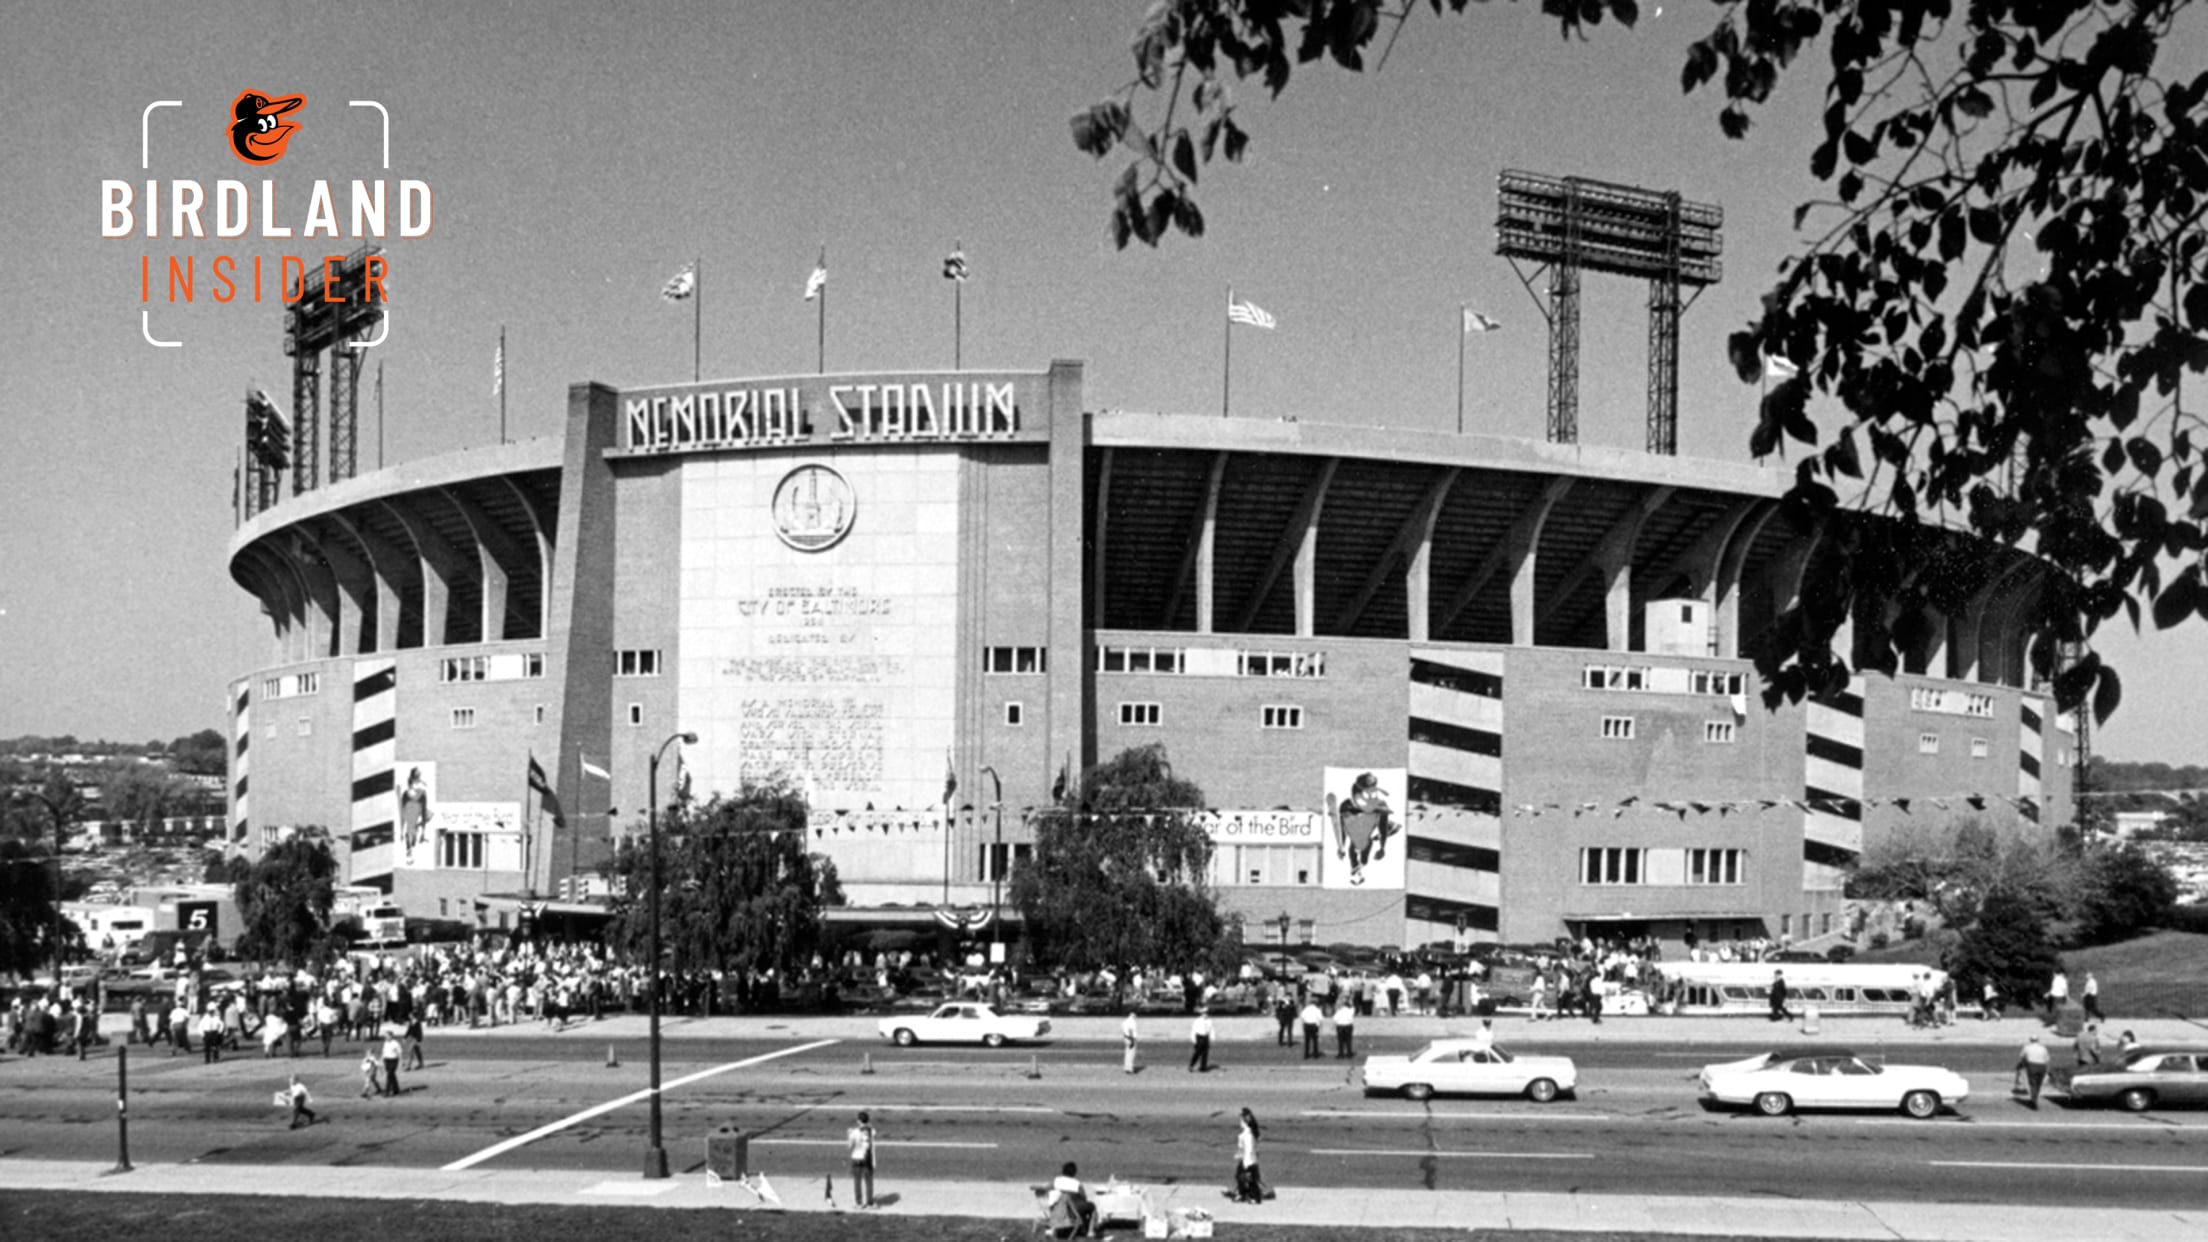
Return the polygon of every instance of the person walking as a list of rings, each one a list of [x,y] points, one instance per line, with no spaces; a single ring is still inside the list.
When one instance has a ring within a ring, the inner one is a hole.
[[[2015,1083],[2015,1089],[2027,1095],[2029,1106],[2036,1110],[2041,1092],[2046,1078],[2050,1059],[2047,1048],[2041,1043],[2037,1034],[2029,1035],[2016,1064],[2015,1073],[2019,1081]]]
[[[1296,1018],[1296,1009],[1285,990],[1274,997],[1273,1014],[1278,1027],[1277,1036],[1277,1046],[1294,1046],[1295,1038],[1294,1029]]]
[[[296,1074],[291,1074],[287,1094],[290,1111],[290,1129],[296,1129],[313,1124],[318,1116],[311,1107],[311,1094]]]
[[[1264,1201],[1264,1190],[1259,1167],[1258,1152],[1259,1126],[1251,1110],[1245,1106],[1239,1113],[1240,1126],[1237,1138],[1234,1201],[1261,1205]]]
[[[325,997],[317,1003],[316,1016],[317,1028],[321,1043],[323,1056],[328,1057],[339,1019],[339,1011],[329,998]]]
[[[1993,980],[1989,977],[1982,983],[1981,1014],[1981,1021],[1995,1020],[2002,1017],[2001,1000],[1999,991]]]
[[[1530,987],[1530,1019],[1536,1021],[1547,1020],[1550,1016],[1547,1011],[1547,980],[1545,974],[1537,970],[1534,974]]]
[[[2099,1003],[2099,986],[2096,975],[2089,969],[2083,984],[2081,997],[2084,1015],[2088,1020],[2096,1022],[2106,1022]]]
[[[1790,1020],[1787,1004],[1789,990],[1782,971],[1775,971],[1769,989],[1769,1008],[1768,1021],[1773,1022],[1782,1022]]]
[[[1188,1068],[1190,1072],[1208,1073],[1210,1069],[1209,1058],[1210,1047],[1214,1029],[1208,1008],[1199,1008],[1191,1027],[1191,1054]]]
[[[400,1039],[395,1032],[387,1031],[381,1047],[381,1057],[384,1074],[383,1094],[389,1097],[398,1097],[401,1093],[399,1075],[403,1049]]]
[[[2082,1071],[2090,1065],[2097,1066],[2101,1061],[2099,1028],[2095,1022],[2087,1021],[2082,1026],[2073,1043],[2076,1069]]]
[[[871,1209],[876,1207],[874,1177],[876,1164],[875,1155],[876,1133],[865,1110],[857,1114],[856,1122],[847,1132],[846,1141],[853,1186],[854,1203],[859,1209]]]
[[[2052,1023],[2058,1019],[2069,998],[2069,980],[2066,971],[2058,968],[2051,980],[2047,996],[2047,1022]]]
[[[210,1005],[202,1012],[199,1029],[201,1038],[204,1064],[218,1063],[225,1036],[225,1024],[220,1012]]]
[[[419,1011],[411,1012],[406,1025],[404,1038],[406,1069],[412,1071],[426,1068],[422,1047],[424,1036],[422,1016]]]
[[[1323,1015],[1319,1004],[1315,996],[1307,999],[1300,1014],[1303,1031],[1304,1059],[1317,1059],[1321,1056],[1320,1045],[1320,1031]]]
[[[1346,994],[1333,1015],[1337,1046],[1336,1059],[1354,1059],[1354,1031],[1357,1013],[1355,1001]]]
[[[1137,1073],[1138,1069],[1137,1058],[1138,1034],[1137,1012],[1134,1007],[1130,1007],[1123,1019],[1121,1030],[1123,1045],[1123,1072],[1130,1075]]]
[[[371,1046],[364,1049],[359,1068],[362,1084],[360,1098],[366,1099],[379,1093],[379,1080],[381,1067],[374,1048]]]

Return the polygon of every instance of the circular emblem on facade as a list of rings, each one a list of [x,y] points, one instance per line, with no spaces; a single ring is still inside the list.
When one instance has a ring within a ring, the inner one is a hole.
[[[770,508],[775,531],[785,544],[804,553],[829,549],[845,537],[854,522],[856,506],[855,495],[848,481],[830,467],[815,464],[801,466],[791,471],[778,485]]]

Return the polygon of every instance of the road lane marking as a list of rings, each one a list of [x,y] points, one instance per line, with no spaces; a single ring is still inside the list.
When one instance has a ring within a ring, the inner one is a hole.
[[[2208,1126],[2175,1123],[2158,1125],[2150,1123],[2001,1120],[1977,1119],[1966,1113],[1956,1113],[1957,1117],[1975,1128],[1998,1128],[2069,1131],[2076,1130],[2111,1131],[2156,1134],[2208,1134]],[[1925,1123],[1911,1119],[1894,1118],[1860,1118],[1854,1124],[1866,1126],[1917,1126]]]
[[[653,1089],[647,1088],[589,1108],[519,1136],[508,1139],[442,1167],[440,1171],[456,1172],[465,1170],[589,1119],[650,1097]],[[797,1046],[710,1068],[661,1085],[661,1093],[731,1071],[832,1045],[841,1041],[831,1038]]]
[[[994,1142],[962,1141],[890,1141],[877,1138],[875,1146],[883,1148],[916,1149],[993,1150],[1000,1146]],[[752,1146],[777,1145],[843,1147],[847,1139],[760,1138],[749,1140]]]
[[[1309,1109],[1301,1111],[1300,1116],[1320,1118],[1360,1118],[1404,1120],[1521,1121],[1587,1122],[1620,1120],[1615,1115],[1570,1113],[1542,1114],[1494,1111],[1488,1112],[1451,1111],[1430,1113],[1404,1110]]]
[[[2045,1162],[1945,1161],[1932,1161],[1927,1164],[1936,1167],[1950,1167],[2029,1170],[2052,1170],[2086,1172],[2120,1171],[2131,1172],[2164,1172],[2208,1174],[2208,1166],[2179,1166],[2148,1164],[2089,1164]]]
[[[1318,1156],[1351,1156],[1465,1158],[1545,1160],[1587,1160],[1595,1158],[1591,1153],[1553,1153],[1502,1151],[1458,1151],[1367,1149],[1312,1149],[1307,1154]]]
[[[876,1112],[916,1112],[961,1113],[1055,1114],[1061,1110],[1048,1106],[1021,1105],[1005,1106],[918,1105],[896,1104],[877,1104],[870,1107]]]

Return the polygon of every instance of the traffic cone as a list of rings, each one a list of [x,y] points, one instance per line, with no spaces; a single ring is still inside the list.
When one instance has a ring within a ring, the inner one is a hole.
[[[605,1065],[609,1068],[614,1068],[620,1066],[616,1053],[614,1045],[609,1043],[607,1050]]]
[[[1031,1064],[1026,1076],[1030,1080],[1040,1079],[1041,1075],[1039,1069],[1039,1057],[1031,1055]]]
[[[875,1072],[871,1062],[871,1053],[862,1054],[862,1066],[860,1072],[863,1075],[871,1075]]]

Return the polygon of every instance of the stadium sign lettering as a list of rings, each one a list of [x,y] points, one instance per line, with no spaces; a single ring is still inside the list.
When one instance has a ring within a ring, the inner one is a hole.
[[[1015,383],[1008,381],[946,381],[938,383],[885,381],[725,388],[623,398],[625,449],[637,453],[682,452],[808,443],[912,443],[1016,434],[1021,430]]]
[[[1266,810],[1213,811],[1197,818],[1214,843],[1322,844],[1322,817],[1317,812]]]

